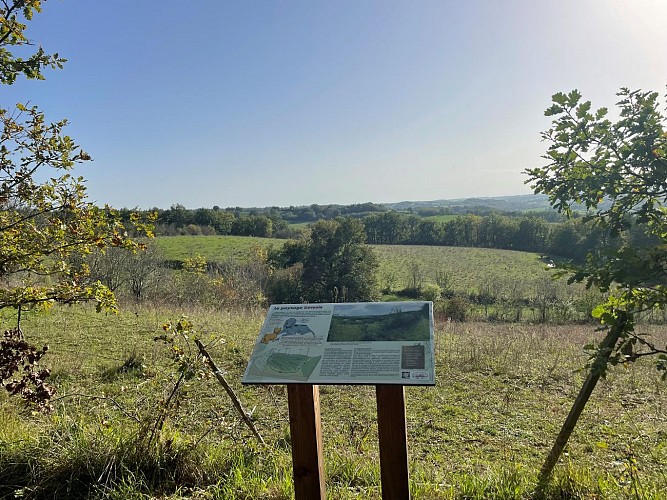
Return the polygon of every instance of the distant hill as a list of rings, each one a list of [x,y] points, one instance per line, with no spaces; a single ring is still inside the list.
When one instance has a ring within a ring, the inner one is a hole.
[[[542,210],[551,210],[547,195],[526,194],[522,195],[457,199],[448,200],[444,199],[429,201],[403,201],[395,203],[383,203],[382,205],[390,209],[401,211],[416,210],[426,208],[434,208],[445,207],[452,208],[489,209],[507,212],[516,212]]]
[[[188,209],[177,203],[167,210],[155,209],[157,213],[156,234],[163,236],[188,235],[222,235],[291,238],[298,237],[305,225],[324,219],[333,219],[337,217],[369,218],[376,221],[383,218],[378,214],[394,211],[400,212],[382,220],[389,220],[396,215],[409,215],[428,218],[438,222],[446,222],[460,215],[487,216],[493,214],[501,214],[509,216],[537,216],[549,222],[562,221],[562,215],[549,206],[547,195],[526,194],[522,195],[425,201],[406,201],[382,204],[369,202],[346,205],[337,204],[281,207],[275,206],[260,208],[230,207],[223,209],[218,206],[211,208]],[[121,209],[121,216],[129,220],[133,211],[129,209]]]

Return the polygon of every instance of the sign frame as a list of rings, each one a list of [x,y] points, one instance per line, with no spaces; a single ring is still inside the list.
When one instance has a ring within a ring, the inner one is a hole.
[[[429,301],[379,303],[277,304],[271,306],[258,337],[243,378],[242,384],[283,384],[287,386],[295,495],[295,500],[326,499],[320,411],[319,384],[334,385],[376,385],[382,498],[386,500],[410,500],[405,385],[435,385],[435,355],[433,303]],[[355,356],[370,355],[366,370],[354,362]],[[343,362],[343,368],[336,369],[336,362]]]
[[[276,304],[271,306],[259,334],[243,378],[242,384],[377,385],[435,385],[435,369],[433,303],[428,301],[400,302],[329,303],[323,304]]]

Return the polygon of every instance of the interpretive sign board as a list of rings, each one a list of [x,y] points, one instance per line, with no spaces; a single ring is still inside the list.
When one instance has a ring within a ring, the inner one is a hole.
[[[317,384],[374,384],[435,385],[433,303],[424,301],[407,302],[303,304],[278,304],[270,307],[242,381],[245,384],[292,383]]]

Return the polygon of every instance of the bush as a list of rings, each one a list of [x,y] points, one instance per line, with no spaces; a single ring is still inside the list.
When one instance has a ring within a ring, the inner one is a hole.
[[[301,279],[303,271],[303,266],[300,262],[290,267],[276,270],[268,279],[266,287],[266,293],[269,303],[302,303],[302,284]]]
[[[469,301],[463,297],[455,296],[450,299],[446,300],[444,306],[444,312],[449,320],[459,322],[466,322],[471,306]]]
[[[432,301],[434,302],[441,298],[442,294],[442,288],[436,284],[432,283],[428,283],[423,288],[422,286],[420,295],[423,300]]]

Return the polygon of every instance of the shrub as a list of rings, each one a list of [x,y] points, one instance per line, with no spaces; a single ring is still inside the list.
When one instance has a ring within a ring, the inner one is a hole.
[[[466,322],[470,309],[470,302],[464,298],[459,296],[455,296],[445,301],[444,310],[445,314],[451,321],[462,322]]]
[[[422,286],[420,295],[423,300],[432,301],[434,302],[441,298],[442,294],[442,288],[436,284],[432,283],[428,283],[423,288]]]

